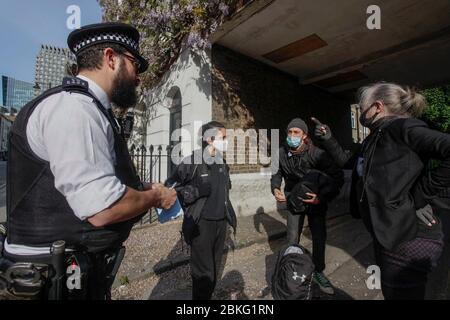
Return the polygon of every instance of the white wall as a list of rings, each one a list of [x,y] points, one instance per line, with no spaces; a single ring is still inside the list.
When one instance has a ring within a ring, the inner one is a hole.
[[[182,103],[182,129],[186,129],[189,134],[182,134],[182,156],[186,156],[191,153],[197,140],[197,132],[194,132],[194,121],[201,121],[204,123],[211,121],[212,117],[211,76],[211,71],[210,52],[195,53],[189,50],[184,50],[176,62],[172,65],[170,69],[163,77],[159,85],[153,89],[150,101],[150,105],[156,108],[155,116],[149,123],[147,130],[147,144],[159,145],[163,145],[163,150],[162,154],[166,154],[166,146],[169,145],[170,113],[170,107],[172,103],[171,95],[176,87],[180,88]],[[161,180],[165,180],[167,173],[167,159],[163,158],[161,165]]]
[[[286,205],[277,203],[271,192],[270,175],[265,175],[258,173],[246,173],[242,174],[235,174],[231,175],[232,188],[230,191],[230,199],[236,212],[237,216],[248,216],[263,212],[282,212],[287,210]],[[344,170],[345,176],[345,183],[342,188],[340,193],[328,206],[328,216],[330,217],[345,214],[349,212],[349,204],[351,177],[351,170]],[[284,182],[282,188],[284,191]]]
[[[240,174],[232,174],[230,178],[232,184],[232,188],[230,191],[230,200],[236,212],[237,216],[249,216],[258,213],[267,212],[265,213],[286,209],[278,205],[271,193],[270,181],[271,175],[263,175],[259,173],[242,173]]]

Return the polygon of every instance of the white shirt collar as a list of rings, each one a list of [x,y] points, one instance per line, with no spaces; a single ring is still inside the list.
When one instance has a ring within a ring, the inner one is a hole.
[[[107,109],[111,108],[111,104],[109,99],[105,91],[93,80],[87,77],[82,75],[78,75],[77,77],[88,82],[89,86],[89,89],[96,97],[102,104],[106,109]]]

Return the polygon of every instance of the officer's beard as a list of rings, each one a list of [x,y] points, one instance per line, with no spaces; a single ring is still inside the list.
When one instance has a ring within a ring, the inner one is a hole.
[[[124,63],[122,63],[119,68],[118,76],[113,80],[113,87],[111,101],[120,109],[127,109],[134,106],[136,104],[137,100],[136,84],[135,80],[128,76],[128,73],[125,67]]]

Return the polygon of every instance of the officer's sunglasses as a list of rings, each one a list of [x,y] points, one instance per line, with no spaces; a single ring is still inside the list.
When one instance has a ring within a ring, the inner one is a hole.
[[[134,57],[125,53],[116,51],[114,51],[118,54],[124,56],[134,65],[136,71],[137,73],[141,66],[141,65],[139,61]],[[104,48],[101,48],[100,51],[104,51]]]
[[[120,53],[117,53],[125,57],[134,65],[136,72],[139,70],[141,65],[139,61],[134,57],[125,53],[118,52]]]

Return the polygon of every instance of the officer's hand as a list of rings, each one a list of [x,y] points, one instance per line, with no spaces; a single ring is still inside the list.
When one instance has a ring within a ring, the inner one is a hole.
[[[285,202],[287,201],[285,196],[282,191],[278,189],[274,189],[274,195],[277,201],[280,202]]]
[[[158,189],[166,187],[162,184],[160,183],[159,183],[154,183],[150,184],[150,189]]]
[[[164,185],[160,183],[155,183],[143,182],[144,191],[155,189],[156,189],[160,187],[164,187]]]
[[[307,193],[305,194],[311,198],[305,199],[303,199],[301,198],[303,202],[310,204],[316,205],[320,203],[320,201],[317,194],[311,193]]]
[[[150,190],[152,189],[151,186],[153,184],[146,182],[142,182],[143,187],[144,191]]]
[[[434,224],[436,224],[437,223],[435,218],[433,214],[433,211],[430,205],[428,205],[416,211],[416,216],[425,224],[430,227]]]
[[[314,132],[316,137],[322,140],[327,140],[331,138],[333,136],[332,135],[331,131],[328,125],[324,124],[323,124],[317,119],[313,117],[311,119],[315,124],[315,130]]]
[[[174,189],[170,189],[163,186],[164,187],[160,187],[154,188],[159,191],[160,195],[159,208],[166,209],[168,209],[172,207],[175,202],[177,198],[177,194],[175,190]]]

